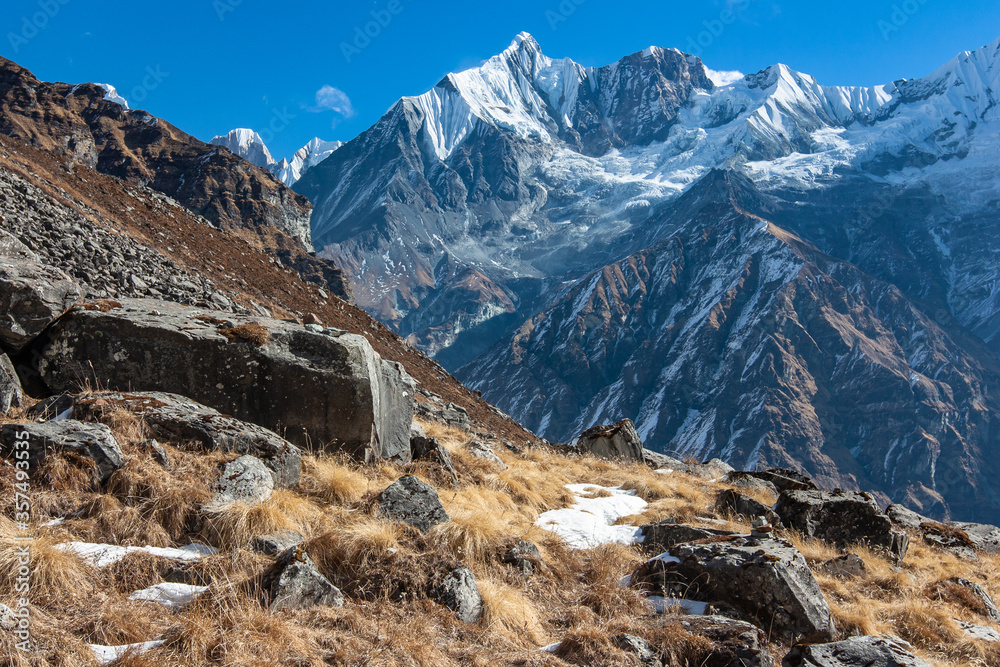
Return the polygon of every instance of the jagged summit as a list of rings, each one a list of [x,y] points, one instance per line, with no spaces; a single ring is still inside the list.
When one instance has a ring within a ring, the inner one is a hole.
[[[216,145],[224,146],[236,155],[243,158],[260,167],[269,169],[276,163],[260,135],[251,129],[239,128],[230,131],[227,135],[214,137],[209,143]]]

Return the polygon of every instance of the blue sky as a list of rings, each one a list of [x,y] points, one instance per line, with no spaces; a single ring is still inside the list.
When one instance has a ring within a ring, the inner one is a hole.
[[[313,137],[348,140],[367,128],[401,96],[422,93],[448,72],[471,67],[506,47],[519,31],[532,32],[550,57],[571,57],[586,65],[603,65],[653,44],[698,52],[711,69],[751,72],[781,61],[828,84],[873,84],[928,74],[960,51],[977,48],[1000,37],[1000,4],[993,0],[912,0],[815,2],[782,0],[622,1],[598,0],[470,1],[382,0],[359,2],[311,2],[248,0],[181,0],[171,3],[71,0],[4,0],[0,13],[0,54],[30,68],[40,79],[72,82],[95,81],[112,83],[137,108],[144,108],[204,140],[235,127],[251,127],[265,134],[275,158],[286,156]],[[367,27],[373,38],[354,40]]]

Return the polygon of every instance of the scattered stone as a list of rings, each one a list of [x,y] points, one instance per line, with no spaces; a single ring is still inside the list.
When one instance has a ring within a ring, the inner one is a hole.
[[[953,526],[933,521],[929,519],[920,525],[920,529],[923,533],[923,539],[925,543],[949,551],[958,557],[975,562],[979,560],[975,550],[975,544],[966,532]]]
[[[71,390],[83,376],[94,380],[101,386],[122,392],[139,385],[146,391],[175,392],[241,419],[279,431],[294,444],[344,452],[366,461],[381,459],[408,462],[415,384],[398,363],[381,359],[364,336],[349,334],[337,337],[309,332],[300,326],[278,320],[231,315],[232,330],[261,329],[267,332],[268,343],[262,346],[227,337],[216,327],[213,312],[162,301],[125,299],[121,307],[108,312],[74,310],[52,327],[39,345],[41,379],[54,391]],[[155,317],[148,314],[153,307],[161,312]]]
[[[10,360],[5,353],[0,352],[0,415],[4,415],[9,414],[12,408],[20,408],[23,404],[23,392],[20,380]]]
[[[699,663],[699,667],[773,667],[774,661],[768,649],[768,638],[764,631],[747,622],[715,615],[706,616],[685,616],[678,624],[688,631],[710,640],[713,646],[710,653]]]
[[[411,422],[410,431],[411,445],[412,447],[412,440],[415,438],[427,438],[427,434],[421,425],[415,421]]]
[[[774,528],[768,520],[762,516],[753,521],[751,533],[751,537],[755,537],[759,538],[764,537],[771,537],[773,533]]]
[[[829,641],[835,637],[835,627],[828,605],[803,556],[788,542],[776,539],[736,536],[712,541],[678,544],[639,567],[631,576],[630,585],[668,597],[683,597],[710,603],[721,608],[732,608],[755,619],[759,626],[789,641]]]
[[[4,230],[0,230],[0,343],[15,352],[19,352],[83,296],[81,287],[62,271],[41,261],[38,256],[16,238]]]
[[[960,577],[953,577],[935,583],[929,587],[928,594],[934,598],[944,598],[964,606],[970,610],[1000,624],[1000,612],[989,594],[983,587],[976,583]]]
[[[436,490],[412,474],[398,480],[383,491],[378,498],[379,513],[387,518],[409,524],[425,532],[435,525],[447,522],[449,518],[441,503]]]
[[[458,566],[445,574],[441,581],[432,587],[430,597],[446,607],[454,611],[459,620],[469,623],[475,623],[481,618],[483,610],[483,602],[473,574],[469,569],[463,566]]]
[[[899,504],[892,504],[886,510],[887,515],[893,523],[905,529],[914,530],[920,530],[921,524],[932,520],[913,511]]]
[[[306,551],[298,547],[292,547],[279,554],[274,565],[262,576],[262,588],[265,598],[265,602],[271,610],[297,610],[317,606],[343,606],[344,600],[342,592],[321,574]]]
[[[772,482],[758,478],[744,471],[733,471],[726,475],[724,480],[735,487],[746,491],[759,492],[765,492],[770,494],[776,499],[778,495],[778,490]]]
[[[466,448],[473,457],[488,461],[492,463],[502,470],[506,470],[508,468],[490,446],[477,440],[474,440],[469,442]]]
[[[970,623],[955,619],[958,626],[971,638],[977,640],[991,642],[1000,642],[1000,632],[990,627],[977,624]]]
[[[467,432],[471,431],[471,425],[467,411],[463,408],[452,403],[443,403],[438,396],[435,402],[416,402],[415,407],[415,413],[425,419],[437,422],[460,429]]]
[[[642,667],[662,667],[659,651],[655,650],[651,644],[642,638],[629,634],[617,634],[612,639],[612,643],[619,649],[636,657]]]
[[[769,482],[780,492],[799,490],[818,490],[818,488],[810,478],[794,470],[781,468],[774,468],[762,471],[753,471],[747,472],[744,474]]]
[[[411,436],[411,442],[412,458],[415,460],[421,460],[430,461],[439,465],[446,474],[450,476],[452,485],[455,486],[458,484],[458,477],[451,460],[448,451],[435,439],[419,435]]]
[[[888,638],[865,636],[851,638],[839,642],[823,644],[800,645],[793,647],[782,661],[782,667],[931,667],[929,664],[912,654],[900,644]]]
[[[207,506],[208,510],[218,509],[235,502],[247,504],[258,504],[270,498],[274,489],[274,480],[272,472],[258,459],[252,456],[244,455],[229,463],[225,464],[213,488],[215,495]]]
[[[157,431],[173,438],[197,442],[206,450],[231,452],[256,457],[272,472],[275,488],[298,486],[301,474],[301,453],[298,448],[268,429],[224,415],[213,409],[182,396],[159,392],[128,393],[102,392],[78,400],[75,409],[100,420],[107,411],[123,409],[140,416]]]
[[[635,429],[633,422],[629,419],[624,419],[612,425],[601,425],[595,426],[583,432],[578,439],[575,446],[577,451],[582,454],[587,454],[598,458],[631,462],[644,462],[644,451],[641,439]]]
[[[643,537],[642,546],[646,551],[657,554],[665,552],[677,544],[712,538],[734,536],[739,534],[731,531],[693,527],[668,521],[655,524],[648,524],[641,527]]]
[[[254,537],[249,544],[249,550],[258,553],[269,556],[278,554],[298,545],[304,541],[304,536],[294,531],[282,531],[277,533]]]
[[[674,469],[673,462],[680,463],[680,462],[667,455],[643,448],[643,460],[646,464],[655,469]]]
[[[308,325],[319,325],[322,332],[322,327],[323,323],[321,319],[315,314],[310,312],[306,314],[303,318],[303,324]]]
[[[102,424],[83,423],[72,419],[50,422],[18,424],[7,424],[0,426],[0,455],[9,458],[20,449],[19,442],[27,442],[28,459],[31,471],[35,471],[49,454],[60,452],[72,452],[92,460],[95,464],[98,482],[103,483],[117,470],[122,467],[124,461],[120,446],[109,428]]]
[[[847,554],[827,561],[821,565],[821,569],[825,572],[834,576],[842,578],[861,576],[866,573],[867,568],[862,558],[854,554]]]
[[[988,553],[1000,553],[1000,529],[996,526],[988,524],[957,522],[950,522],[948,525],[963,531],[970,539],[975,549]]]
[[[154,439],[142,441],[138,445],[139,448],[150,453],[154,460],[166,469],[171,470],[172,466],[169,456],[165,448]]]
[[[772,526],[779,528],[783,525],[777,514],[769,507],[732,489],[719,492],[715,505],[716,512],[723,516],[730,515],[752,520],[758,517],[765,517]]]
[[[501,562],[515,566],[518,569],[526,576],[530,576],[535,573],[537,565],[542,563],[542,557],[538,547],[534,544],[525,540],[519,540],[514,546],[504,552],[501,557]]]
[[[841,547],[862,543],[874,548],[881,549],[898,562],[904,559],[910,540],[906,532],[894,528],[892,522],[871,497],[863,493],[836,490],[832,492],[810,491],[783,491],[775,506],[775,510],[786,527],[796,530],[805,535],[818,538]]]

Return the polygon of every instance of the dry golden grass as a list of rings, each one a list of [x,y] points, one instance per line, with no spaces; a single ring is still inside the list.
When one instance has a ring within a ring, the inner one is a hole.
[[[228,328],[221,328],[217,331],[231,341],[243,341],[259,347],[265,345],[270,339],[270,331],[264,326],[257,324],[246,324]]]
[[[18,580],[27,570],[29,577],[28,583],[31,598],[68,599],[81,596],[87,598],[94,590],[94,569],[77,555],[58,546],[63,540],[48,534],[37,534],[27,541],[19,539],[22,535],[15,523],[5,517],[0,517],[0,600],[14,606],[19,597]],[[28,553],[26,558],[23,552],[26,548]]]
[[[303,489],[312,495],[332,504],[345,505],[354,505],[373,489],[371,480],[356,469],[356,464],[349,463],[347,459],[330,457],[320,458],[310,456],[303,459]]]
[[[202,533],[209,543],[220,548],[229,549],[245,548],[254,537],[286,531],[293,531],[307,537],[322,529],[325,522],[321,509],[306,497],[287,489],[278,489],[265,501],[257,504],[231,503],[218,508],[204,510],[205,524]]]
[[[620,520],[633,525],[665,520],[746,531],[746,522],[714,519],[714,496],[726,486],[681,474],[659,474],[648,468],[568,455],[538,446],[515,455],[498,446],[506,471],[468,454],[469,432],[427,423],[424,429],[451,453],[460,479],[455,486],[430,463],[362,465],[329,455],[305,456],[301,488],[277,490],[268,502],[204,511],[218,464],[233,455],[167,447],[174,467],[167,471],[136,443],[149,436],[142,422],[111,410],[99,415],[123,441],[127,462],[102,489],[95,487],[89,462],[52,456],[33,481],[40,517],[71,515],[61,526],[37,530],[38,578],[33,584],[39,655],[15,657],[12,665],[93,665],[87,642],[115,644],[165,637],[167,644],[146,654],[124,658],[119,665],[239,665],[260,664],[396,666],[634,664],[612,641],[621,632],[639,635],[661,650],[671,667],[703,664],[711,643],[684,630],[672,617],[649,618],[650,606],[640,594],[618,583],[646,558],[639,548],[609,545],[590,550],[573,550],[555,535],[535,525],[540,513],[574,503],[566,484],[589,483],[630,489],[650,504],[642,514]],[[901,569],[869,550],[852,548],[868,565],[866,574],[845,581],[815,570],[842,635],[892,633],[911,641],[924,658],[939,667],[1000,665],[995,648],[969,639],[953,619],[990,625],[968,598],[934,584],[951,576],[964,576],[1000,597],[991,576],[1000,566],[1000,557],[985,556],[971,564],[915,541]],[[254,585],[272,559],[246,551],[251,537],[286,530],[306,536],[306,549],[322,572],[348,597],[345,608],[273,613],[262,607]],[[451,520],[425,533],[375,516],[375,496],[403,474],[416,474],[435,485]],[[220,553],[179,569],[176,563],[138,553],[99,571],[54,546],[71,539],[124,544],[176,545],[205,540],[221,548]],[[436,579],[460,562],[474,572],[484,601],[484,619],[467,625],[430,598]],[[167,576],[211,587],[194,606],[176,613],[126,599],[130,592],[161,581]],[[530,578],[497,557],[520,538],[537,544],[544,561]],[[843,552],[827,544],[788,534],[814,568]],[[1,584],[9,583],[10,555],[0,529]],[[557,656],[536,650],[541,644],[562,640]],[[9,489],[14,479],[0,467],[0,487]],[[12,645],[0,634],[0,653]]]

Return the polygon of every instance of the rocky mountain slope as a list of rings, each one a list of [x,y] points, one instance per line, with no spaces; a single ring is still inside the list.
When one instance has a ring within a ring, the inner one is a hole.
[[[826,86],[781,64],[735,80],[722,80],[693,56],[654,47],[598,69],[549,58],[529,35],[520,35],[509,48],[479,68],[447,76],[431,92],[399,101],[378,123],[308,173],[295,187],[316,204],[313,226],[318,249],[338,262],[358,287],[358,303],[457,372],[458,376],[544,437],[566,441],[594,422],[631,416],[651,447],[699,456],[724,455],[743,465],[795,465],[832,485],[870,488],[943,516],[952,508],[994,517],[1000,509],[991,466],[997,450],[997,355],[1000,296],[993,259],[1000,250],[997,88],[1000,84],[1000,41],[960,55],[927,77],[865,88]],[[897,416],[885,423],[887,404]]]
[[[67,157],[74,163],[164,193],[204,219],[273,254],[287,265],[317,278],[336,294],[348,294],[348,287],[336,266],[311,255],[310,203],[275,179],[269,172],[216,147],[202,142],[144,111],[126,109],[104,85],[39,82],[29,71],[8,60],[0,58],[0,133],[27,141],[35,147]]]
[[[753,185],[729,172],[717,172],[691,189],[678,204],[687,222],[680,233],[591,274],[521,327],[510,343],[499,344],[459,373],[533,430],[567,441],[593,424],[635,414],[638,431],[646,443],[664,443],[677,457],[720,458],[747,469],[776,466],[806,469],[828,488],[861,488],[934,514],[990,519],[1000,515],[1000,497],[995,484],[1000,363],[982,341],[962,330],[941,327],[900,289],[824,253],[786,229],[741,209],[736,202],[748,197]]]

